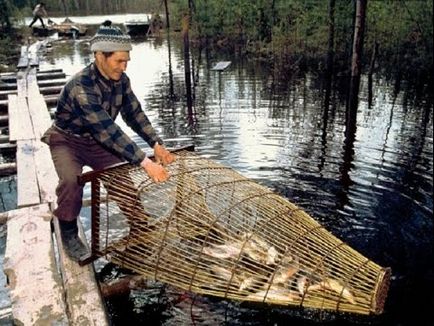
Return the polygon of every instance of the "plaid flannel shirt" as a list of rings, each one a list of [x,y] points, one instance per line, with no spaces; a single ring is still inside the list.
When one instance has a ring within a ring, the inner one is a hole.
[[[114,121],[120,112],[123,119],[130,127],[152,147],[157,143],[163,144],[161,140],[157,135],[149,120],[143,111],[139,102],[132,90],[129,78],[124,73],[119,81],[106,80],[101,74],[93,62],[67,82],[60,95],[55,116],[55,122],[56,126],[70,133],[81,136],[91,136],[98,142],[108,149],[113,151],[131,163],[138,164],[146,157],[145,153],[128,137]]]

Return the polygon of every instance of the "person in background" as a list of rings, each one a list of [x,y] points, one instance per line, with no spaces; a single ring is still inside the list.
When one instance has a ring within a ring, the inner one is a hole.
[[[48,16],[46,10],[45,4],[44,2],[40,2],[34,7],[33,12],[33,19],[29,26],[30,27],[32,27],[35,22],[39,19],[43,28],[45,28],[44,22],[43,21],[43,17],[47,17]]]
[[[90,41],[90,48],[94,55],[94,61],[70,79],[65,85],[60,95],[53,124],[42,136],[42,141],[48,144],[59,180],[56,190],[58,207],[53,211],[59,222],[62,241],[65,251],[72,259],[77,261],[87,253],[87,249],[78,234],[77,219],[82,206],[83,186],[78,184],[77,178],[82,172],[83,165],[87,165],[96,171],[124,161],[142,167],[154,182],[165,182],[170,175],[164,166],[173,162],[175,158],[164,146],[143,110],[131,87],[130,81],[125,72],[130,57],[131,45],[131,38],[116,27],[112,26],[110,21],[105,21]],[[145,154],[115,122],[119,112],[127,124],[154,149],[155,162],[149,159]]]
[[[163,27],[163,22],[160,15],[157,13],[153,13],[151,17],[150,28],[149,26],[148,34],[156,37],[160,37],[161,35],[161,30]]]

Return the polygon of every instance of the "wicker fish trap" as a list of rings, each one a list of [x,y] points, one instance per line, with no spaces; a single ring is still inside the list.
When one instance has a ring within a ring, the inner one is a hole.
[[[380,314],[383,310],[389,284],[390,269],[381,267],[368,259],[331,234],[300,208],[269,189],[243,176],[229,168],[188,151],[183,150],[176,153],[176,161],[168,167],[171,175],[168,181],[160,184],[153,183],[142,169],[126,164],[98,172],[91,172],[82,176],[82,182],[91,181],[92,201],[92,257],[107,256],[115,263],[128,268],[148,278],[167,283],[187,291],[230,299],[362,314]]]

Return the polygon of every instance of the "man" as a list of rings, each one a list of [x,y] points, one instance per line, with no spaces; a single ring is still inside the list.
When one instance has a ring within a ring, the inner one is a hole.
[[[140,103],[132,91],[129,79],[124,72],[130,59],[131,39],[118,28],[111,26],[111,21],[106,21],[99,29],[90,42],[95,60],[66,83],[60,95],[55,115],[54,124],[43,135],[42,140],[50,146],[51,155],[59,178],[59,183],[56,189],[58,207],[53,212],[59,221],[63,245],[67,254],[73,259],[77,261],[88,252],[78,235],[77,218],[81,209],[83,189],[77,182],[77,176],[81,174],[83,166],[87,165],[96,171],[126,160],[132,164],[140,165],[154,182],[163,182],[167,180],[168,173],[164,166],[173,162],[175,157],[164,146],[141,107]],[[119,113],[128,125],[154,149],[156,163],[146,157],[145,153],[126,135],[114,121]]]
[[[45,7],[45,3],[41,2],[40,2],[34,7],[33,12],[33,19],[29,26],[30,27],[32,27],[35,22],[39,19],[43,28],[45,28],[45,26],[42,17],[47,17],[47,13]]]

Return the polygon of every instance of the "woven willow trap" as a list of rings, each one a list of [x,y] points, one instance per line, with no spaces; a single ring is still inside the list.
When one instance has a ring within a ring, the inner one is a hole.
[[[91,172],[82,176],[82,182],[91,181],[92,201],[92,256],[84,263],[101,256],[108,256],[112,262],[128,268],[148,278],[167,283],[186,291],[230,299],[362,314],[380,314],[383,310],[390,277],[390,269],[381,267],[363,256],[332,235],[302,210],[287,200],[229,168],[185,150],[176,152],[176,161],[168,167],[171,176],[167,182],[159,184],[153,183],[141,168],[125,164],[99,172]]]

